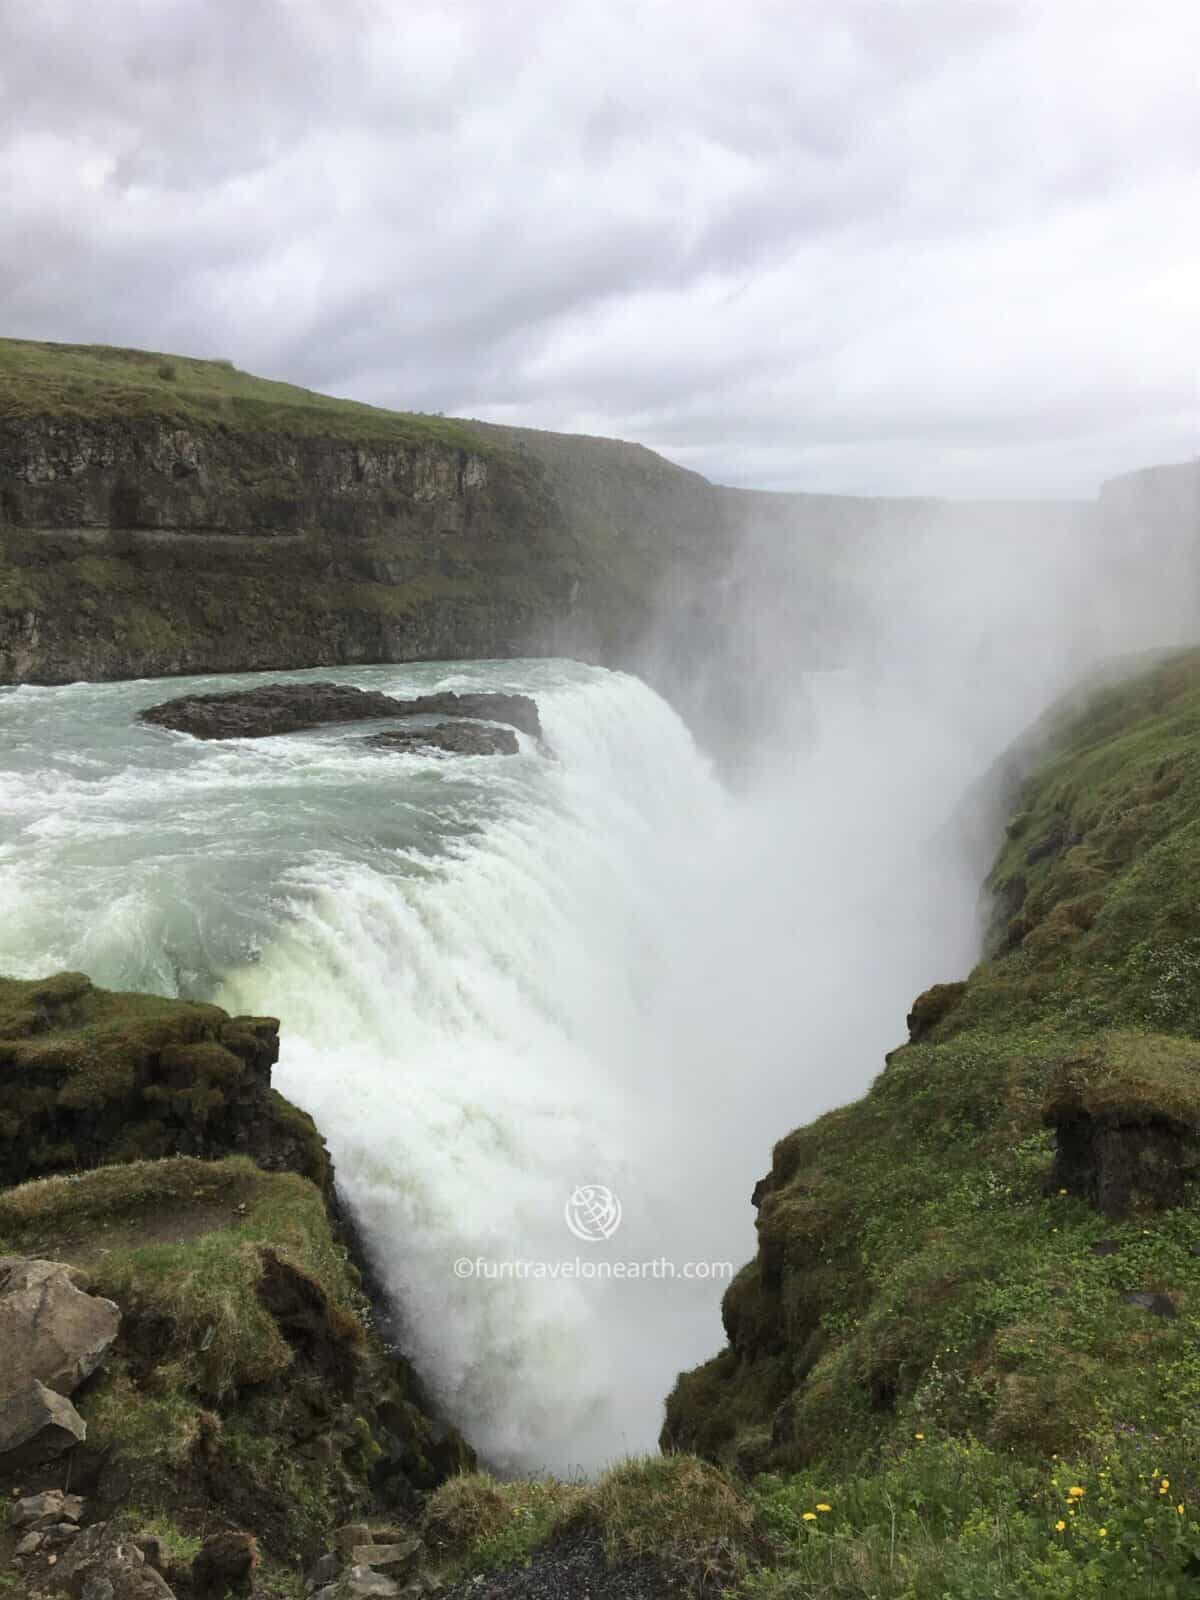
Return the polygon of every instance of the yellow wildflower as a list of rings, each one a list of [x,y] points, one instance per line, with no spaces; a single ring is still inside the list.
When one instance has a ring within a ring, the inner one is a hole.
[[[915,1439],[919,1441],[923,1441],[925,1437],[924,1432],[916,1432],[914,1435]]]
[[[1101,1527],[1098,1531],[1099,1537],[1103,1538],[1107,1537],[1107,1527]]]
[[[805,1512],[803,1515],[803,1521],[813,1521],[817,1520],[815,1512]]]
[[[1165,1491],[1170,1488],[1170,1482],[1169,1478],[1163,1477],[1161,1481],[1161,1489]]]
[[[1086,1490],[1081,1486],[1071,1486],[1068,1491],[1069,1496],[1074,1499],[1078,1499],[1084,1496]]]
[[[1055,1527],[1056,1531],[1061,1532],[1065,1530],[1066,1524],[1064,1520],[1060,1519],[1056,1522]]]
[[[818,1503],[816,1507],[817,1512],[826,1513],[830,1512],[832,1508],[829,1504],[823,1503]]]
[[[1182,1516],[1184,1513],[1184,1505],[1181,1503],[1176,1506],[1176,1511],[1178,1515]]]

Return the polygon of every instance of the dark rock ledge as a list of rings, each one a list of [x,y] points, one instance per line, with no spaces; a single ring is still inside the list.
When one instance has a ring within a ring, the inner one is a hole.
[[[446,722],[432,726],[389,730],[366,737],[362,742],[371,748],[402,752],[416,752],[431,749],[438,749],[461,755],[516,754],[520,748],[513,729],[479,722],[462,720],[454,723]]]
[[[541,726],[536,702],[526,695],[497,692],[465,693],[445,692],[405,699],[332,682],[276,684],[216,694],[183,696],[140,711],[139,719],[148,724],[210,740],[260,737],[295,732],[330,724],[421,716],[480,719],[506,724],[540,740]],[[437,743],[426,736],[423,743]]]

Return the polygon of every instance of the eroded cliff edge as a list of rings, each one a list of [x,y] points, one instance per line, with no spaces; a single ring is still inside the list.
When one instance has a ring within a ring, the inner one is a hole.
[[[0,978],[0,1490],[17,1509],[0,1522],[0,1590],[32,1594],[67,1587],[56,1570],[117,1525],[155,1545],[159,1566],[180,1566],[181,1596],[208,1592],[186,1571],[203,1538],[221,1532],[262,1563],[258,1594],[296,1594],[300,1570],[330,1545],[338,1524],[412,1519],[435,1484],[474,1463],[469,1446],[432,1414],[413,1371],[391,1344],[355,1259],[354,1239],[335,1199],[329,1156],[314,1122],[271,1088],[279,1025],[271,1018],[229,1016],[217,1006],[98,989],[77,972],[35,981]],[[171,1593],[132,1583],[119,1596]],[[64,1494],[80,1505],[62,1519]]]

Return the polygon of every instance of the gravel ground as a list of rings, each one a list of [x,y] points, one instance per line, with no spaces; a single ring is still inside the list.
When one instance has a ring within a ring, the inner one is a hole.
[[[680,1592],[669,1585],[656,1561],[645,1559],[609,1567],[598,1537],[587,1534],[554,1545],[536,1553],[530,1565],[464,1581],[445,1592],[441,1600],[663,1600]]]

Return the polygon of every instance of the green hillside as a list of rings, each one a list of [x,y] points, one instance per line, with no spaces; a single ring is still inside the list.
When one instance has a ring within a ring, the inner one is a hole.
[[[486,454],[491,447],[467,425],[453,419],[390,411],[242,373],[228,360],[201,359],[102,345],[79,345],[0,339],[0,420],[39,415],[72,420],[163,417],[194,424],[220,423],[233,430],[327,436],[343,440],[410,444],[429,440]]]

